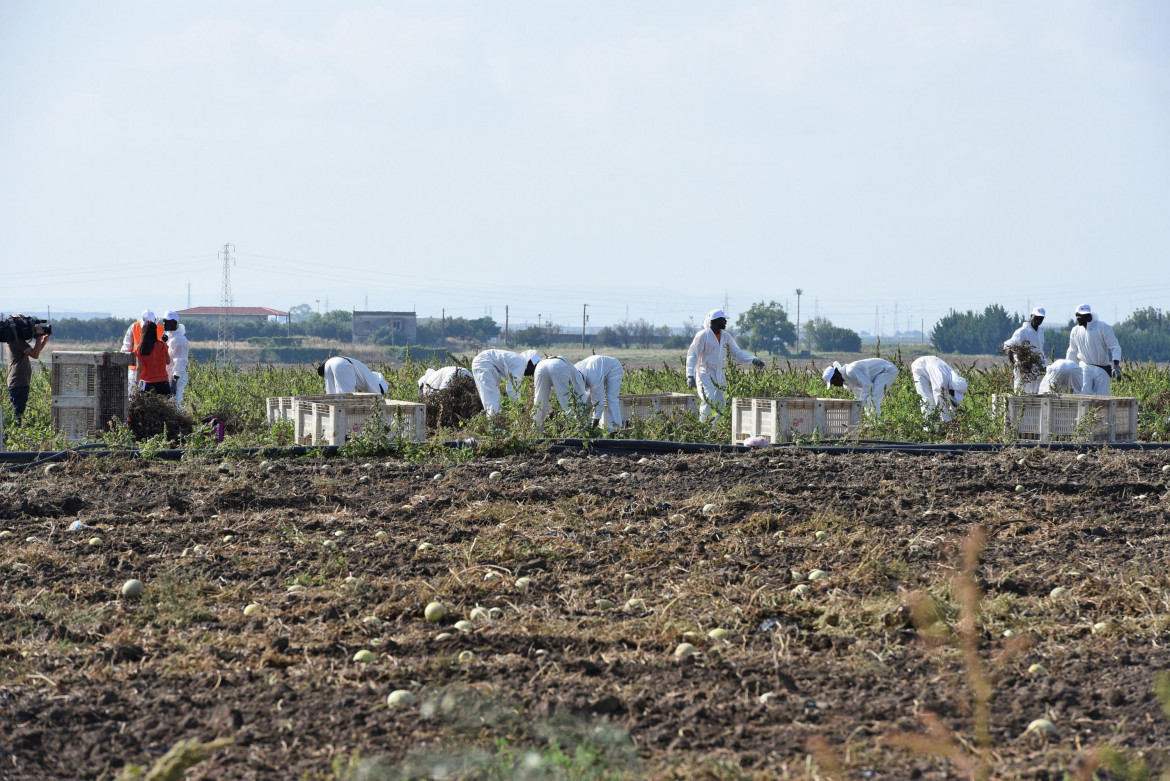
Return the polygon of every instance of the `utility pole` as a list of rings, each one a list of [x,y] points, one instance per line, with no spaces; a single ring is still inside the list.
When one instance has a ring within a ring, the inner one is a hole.
[[[441,336],[445,341],[445,306],[442,310],[441,329]]]
[[[587,312],[588,304],[583,304],[583,313],[581,337],[581,346],[584,350],[586,346],[586,334]]]
[[[220,304],[221,308],[216,355],[216,362],[220,367],[225,366],[231,362],[231,354],[234,341],[234,333],[229,311],[233,306],[233,299],[230,280],[230,267],[232,263],[231,252],[233,245],[229,243],[225,243],[222,253],[223,265],[223,274]]]
[[[800,352],[800,299],[803,293],[803,289],[797,288],[795,291],[797,298],[796,330],[796,347],[798,356]]]
[[[187,308],[190,309],[191,307],[191,284],[192,283],[188,282],[187,289]]]
[[[508,346],[509,340],[509,305],[506,305],[505,310],[505,318],[504,341],[504,346]]]

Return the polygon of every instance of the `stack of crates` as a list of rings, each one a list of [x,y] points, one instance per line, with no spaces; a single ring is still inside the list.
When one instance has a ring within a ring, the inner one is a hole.
[[[773,443],[791,441],[794,435],[806,438],[814,437],[833,438],[846,436],[861,423],[862,403],[855,399],[828,399],[805,397],[787,398],[734,398],[731,405],[732,419],[732,444],[736,445],[751,437],[761,436]]]
[[[382,414],[392,431],[401,431],[404,437],[411,442],[421,443],[426,441],[426,404],[383,399],[375,394],[355,394],[342,399],[308,401],[298,397],[294,403],[294,436],[298,445],[342,445],[350,435],[361,430],[371,418],[378,404],[383,405]]]
[[[1005,434],[1020,441],[1044,443],[1061,441],[1114,443],[1135,441],[1137,437],[1138,399],[1131,397],[1118,397],[1075,394],[1011,395],[997,394],[993,398],[993,409],[1005,416]]]
[[[698,400],[695,393],[665,393],[663,394],[624,394],[619,396],[624,420],[629,421],[636,419],[652,417],[657,414],[671,414],[675,412],[690,412],[698,415]]]
[[[107,428],[111,420],[123,423],[127,420],[129,395],[127,369],[135,361],[132,355],[115,352],[56,352],[52,353],[51,372],[51,424],[54,432],[62,434],[68,442],[82,442],[93,439]]]
[[[292,397],[267,397],[266,402],[267,423],[270,425],[283,420],[295,421],[294,404],[299,400],[303,402],[316,401],[344,400],[356,397],[377,397],[381,394],[363,393],[355,393],[351,394],[323,394]]]

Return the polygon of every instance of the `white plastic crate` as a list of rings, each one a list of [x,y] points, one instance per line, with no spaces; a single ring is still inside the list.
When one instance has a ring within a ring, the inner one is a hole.
[[[828,399],[805,397],[786,398],[733,398],[731,406],[732,416],[732,444],[740,444],[749,437],[762,436],[773,443],[790,441],[794,434],[804,437],[820,436],[824,438],[845,436],[861,422],[862,402],[855,399]]]
[[[128,393],[127,370],[134,360],[132,355],[115,352],[66,352],[53,352],[50,377],[51,393],[51,422],[53,430],[62,434],[69,441],[77,442],[89,440],[105,430],[111,420],[126,421],[128,407]]]
[[[1005,432],[1022,441],[1047,442],[1069,441],[1114,443],[1136,441],[1137,435],[1138,399],[1131,397],[1098,396],[1075,394],[1012,395],[996,394],[993,398],[993,409],[1004,416]]]
[[[298,403],[295,436],[298,445],[342,445],[350,435],[359,431],[364,427],[374,413],[376,404],[382,404],[384,419],[393,431],[401,430],[409,441],[421,443],[426,441],[426,405],[421,403],[382,399],[372,394],[366,394],[364,398],[356,397],[340,400]]]
[[[280,419],[293,420],[295,436],[298,443],[311,415],[311,404],[321,402],[359,400],[369,400],[382,398],[380,394],[364,393],[354,393],[352,394],[322,394],[291,397],[272,397],[268,399],[268,419],[270,425]],[[280,418],[273,418],[274,412],[279,412],[286,417]]]
[[[664,394],[623,394],[618,396],[623,412],[623,420],[628,421],[640,418],[651,417],[656,414],[671,414],[675,412],[691,412],[697,415],[699,408],[696,393],[666,393]]]

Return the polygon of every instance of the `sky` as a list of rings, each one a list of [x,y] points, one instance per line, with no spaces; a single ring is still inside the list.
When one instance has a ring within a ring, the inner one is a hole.
[[[854,329],[889,334],[930,325],[951,309],[1047,307],[1050,321],[1066,321],[1079,303],[1090,303],[1108,323],[1146,306],[1170,307],[1170,3],[1050,1],[720,2],[602,0],[588,3],[272,1],[179,3],[0,0],[0,311],[137,313],[220,304],[227,244],[234,305],[418,311],[419,316],[492,317],[501,322],[557,322],[570,330],[638,319],[677,327],[725,304],[731,321],[754,302],[776,300],[805,319],[815,314]]]

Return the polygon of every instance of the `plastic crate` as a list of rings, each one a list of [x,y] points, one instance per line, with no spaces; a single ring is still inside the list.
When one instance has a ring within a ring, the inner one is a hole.
[[[1115,443],[1136,441],[1137,435],[1138,399],[1133,397],[1118,397],[1071,394],[1019,395],[996,394],[993,398],[993,410],[1004,416],[1005,436],[1012,436],[1019,441],[1040,442],[1056,442],[1063,441]]]
[[[658,414],[671,414],[675,412],[691,412],[698,415],[699,408],[697,395],[693,393],[667,393],[663,394],[628,394],[618,395],[623,414],[623,420],[628,421],[640,418],[646,418]]]
[[[299,432],[306,423],[311,412],[309,405],[313,403],[334,401],[363,400],[382,398],[380,394],[366,393],[354,393],[352,394],[322,394],[291,397],[271,397],[267,399],[268,419],[270,425],[278,420],[292,420],[294,424],[294,430]],[[273,418],[276,412],[283,414],[284,418]],[[295,434],[299,442],[300,433]]]
[[[77,442],[91,439],[104,430],[111,420],[123,422],[127,419],[128,398],[127,368],[135,361],[132,355],[115,352],[66,352],[52,353],[50,382],[51,388],[51,424],[54,431],[62,434],[68,441]]]
[[[749,437],[762,436],[773,443],[789,441],[796,435],[804,437],[838,437],[846,435],[861,422],[862,402],[855,399],[831,399],[795,397],[791,398],[733,398],[731,406],[732,416],[732,444],[740,444]]]
[[[343,445],[348,436],[361,430],[374,413],[376,404],[384,404],[383,415],[392,430],[399,430],[399,426],[408,440],[419,443],[426,441],[426,405],[421,403],[382,399],[374,394],[364,394],[341,400],[302,402],[298,400],[295,436],[298,445]]]

